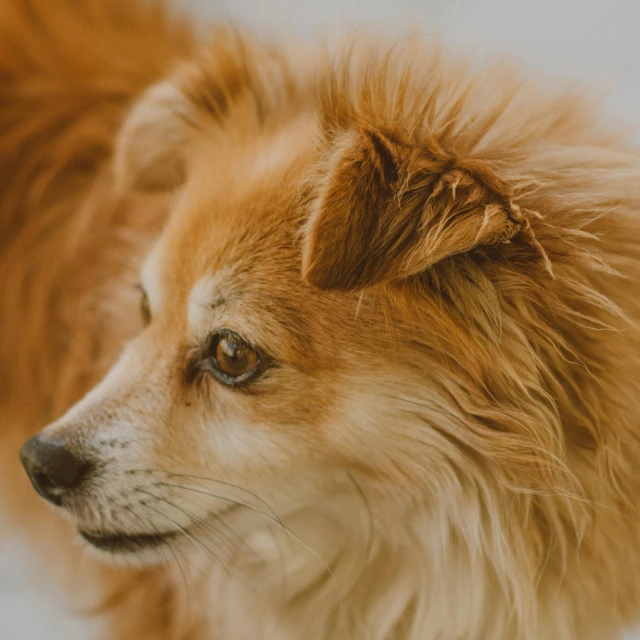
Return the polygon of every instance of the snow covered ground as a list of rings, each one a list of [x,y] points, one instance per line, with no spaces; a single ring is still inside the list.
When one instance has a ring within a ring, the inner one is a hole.
[[[271,34],[295,33],[307,37],[315,33],[330,34],[355,25],[360,29],[367,26],[402,35],[417,32],[425,37],[442,36],[444,41],[460,45],[475,53],[503,54],[523,60],[529,66],[551,76],[583,80],[610,96],[607,103],[610,111],[640,124],[640,40],[637,36],[637,28],[640,23],[640,2],[633,0],[480,0],[247,0],[174,0],[180,5],[207,19],[223,17]],[[28,580],[24,568],[28,551],[15,542],[0,542],[0,640],[90,640],[96,635],[94,626],[63,611],[62,606],[51,597],[51,589]]]

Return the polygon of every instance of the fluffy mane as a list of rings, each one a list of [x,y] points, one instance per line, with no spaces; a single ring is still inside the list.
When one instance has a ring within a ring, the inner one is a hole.
[[[411,493],[411,515],[372,499],[352,506],[355,531],[325,526],[321,538],[336,541],[327,550],[333,572],[351,586],[349,607],[328,607],[334,587],[321,566],[287,575],[291,598],[274,606],[286,620],[309,620],[308,638],[356,637],[356,625],[378,630],[371,638],[487,638],[594,637],[635,615],[640,574],[629,550],[637,548],[637,462],[640,458],[638,418],[640,407],[639,333],[640,305],[631,285],[640,278],[640,227],[635,184],[640,177],[638,151],[626,142],[626,131],[607,124],[600,109],[578,89],[554,89],[500,64],[476,70],[447,55],[440,47],[396,46],[383,56],[363,41],[333,61],[324,56],[315,69],[314,84],[295,82],[291,62],[247,53],[222,57],[242,60],[250,75],[239,97],[232,97],[236,87],[221,81],[219,56],[188,77],[186,92],[202,122],[223,118],[228,135],[245,131],[247,104],[254,115],[252,127],[263,131],[298,111],[313,110],[319,122],[321,162],[304,193],[311,209],[327,188],[325,176],[355,132],[369,136],[383,176],[385,157],[403,148],[410,160],[389,182],[397,210],[394,225],[405,215],[424,227],[432,225],[425,246],[436,246],[462,207],[493,206],[507,210],[513,229],[508,236],[438,261],[420,275],[360,292],[361,305],[381,321],[404,318],[402,325],[388,321],[398,358],[424,353],[431,370],[419,372],[432,385],[423,396],[397,396],[395,406],[405,425],[395,425],[412,447],[395,463],[393,480]],[[338,501],[290,516],[299,527],[324,508],[327,522],[338,522],[343,503]],[[380,255],[386,259],[406,241],[394,235]],[[376,397],[364,396],[360,403],[384,411]],[[427,429],[437,432],[437,439],[414,440]],[[370,231],[372,247],[385,230]],[[458,208],[442,206],[447,193]],[[401,528],[386,525],[395,518],[403,518]],[[426,191],[437,195],[426,202],[419,196]],[[415,488],[430,487],[427,497]],[[428,395],[437,388],[438,402]]]
[[[640,179],[639,153],[578,90],[554,90],[501,65],[474,70],[437,48],[404,43],[383,55],[363,40],[333,56],[265,46],[229,30],[219,30],[198,54],[191,31],[166,19],[163,12],[123,0],[95,4],[14,0],[0,14],[0,292],[6,312],[0,338],[0,401],[12,471],[17,443],[72,404],[102,375],[136,329],[132,287],[140,261],[163,224],[170,195],[118,193],[111,167],[113,141],[131,103],[148,87],[167,76],[187,99],[189,108],[179,114],[193,135],[241,140],[277,130],[282,123],[310,115],[317,124],[317,152],[300,192],[298,241],[307,285],[350,295],[367,331],[387,350],[393,381],[374,370],[335,416],[336,432],[348,433],[347,418],[359,412],[373,426],[380,456],[362,474],[377,475],[371,485],[346,475],[343,491],[281,515],[303,549],[290,554],[276,524],[248,537],[258,554],[237,560],[237,575],[215,567],[204,578],[200,566],[97,572],[113,591],[104,608],[113,611],[113,637],[170,639],[267,637],[266,629],[279,638],[383,640],[602,639],[637,620],[640,603],[639,489],[640,441],[640,221],[637,185]],[[375,183],[377,226],[355,205],[367,199],[345,179],[346,173]],[[16,491],[13,503],[40,524],[54,522],[28,496],[25,485]],[[345,204],[347,220],[320,228],[320,216]],[[363,236],[366,256],[359,252],[355,237]],[[321,235],[336,242],[322,252]],[[59,524],[60,539],[72,535]]]

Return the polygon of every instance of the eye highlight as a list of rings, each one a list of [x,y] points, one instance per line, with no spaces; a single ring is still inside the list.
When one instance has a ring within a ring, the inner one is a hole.
[[[254,369],[260,361],[259,356],[257,352],[235,335],[227,334],[220,337],[217,343],[215,351],[215,357],[216,365],[223,374],[231,378],[236,378],[245,375]]]
[[[224,328],[212,336],[207,347],[190,366],[188,378],[192,379],[203,372],[211,375],[219,382],[227,386],[238,387],[247,385],[260,375],[269,365],[270,361],[259,349],[254,347],[237,333]]]

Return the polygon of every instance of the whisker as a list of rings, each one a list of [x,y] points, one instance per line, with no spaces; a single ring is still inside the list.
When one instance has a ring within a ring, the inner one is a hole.
[[[212,493],[188,487],[166,483],[158,483],[154,486],[161,486],[172,487],[205,495],[233,503],[239,506],[243,506],[248,509],[257,513],[279,525],[282,529],[307,551],[320,562],[330,576],[333,582],[340,602],[340,606],[343,607],[343,599],[337,581],[333,572],[324,559],[278,518],[264,512],[250,505],[225,497]]]
[[[184,582],[187,599],[187,621],[189,617],[190,605],[190,595],[188,583],[184,570],[175,552],[169,543],[164,542],[160,545],[160,549],[167,565],[171,564],[165,553],[165,547],[170,551],[181,573]],[[156,535],[161,533],[157,526],[141,517],[134,509],[126,505],[120,505],[116,504],[120,507],[125,509],[141,521],[143,525],[147,528],[152,535]]]
[[[208,529],[220,539],[224,541],[232,556],[236,559],[233,543],[225,536],[200,517],[188,510],[179,506],[175,503],[169,502],[172,506],[182,512],[189,517],[200,523],[204,527]],[[169,501],[163,500],[167,503]],[[162,498],[157,498],[162,500]]]
[[[169,542],[162,542],[159,548],[163,549],[163,555],[166,559],[163,548],[165,547],[169,550],[175,561],[181,573],[184,583],[187,596],[187,610],[185,616],[187,622],[190,615],[191,606],[189,585],[184,568],[177,553]],[[187,557],[180,553],[180,556],[192,570],[196,569],[196,572],[203,576],[206,576],[205,572],[199,567],[195,567],[188,557]],[[154,524],[152,522],[153,530],[147,525],[148,530],[154,535],[161,533],[160,529]],[[126,507],[135,515],[144,522],[132,508]],[[144,504],[143,507],[147,507],[149,505]]]
[[[222,496],[215,493],[175,484],[158,482],[154,484],[154,486],[169,487],[190,491],[211,497],[240,506],[244,507],[265,517],[279,525],[285,527],[278,517],[274,517],[247,503],[232,499],[226,496]]]
[[[145,520],[130,507],[127,505],[121,504],[112,499],[108,500],[119,509],[124,509],[128,511],[141,522],[150,533],[152,535],[156,535],[161,532],[154,526],[155,531],[151,529],[150,524]],[[169,564],[169,560],[165,554],[163,548],[163,556],[166,564]],[[160,546],[164,546],[164,544]]]
[[[373,547],[374,535],[374,520],[373,515],[369,501],[363,489],[350,472],[347,472],[347,475],[354,486],[358,494],[365,505],[367,511],[369,524],[369,533],[367,545],[367,551],[364,562],[357,579],[353,583],[351,591],[355,590],[356,585],[360,578],[364,573],[369,563]],[[351,594],[348,594],[344,597],[347,597]]]
[[[255,493],[243,487],[227,482],[212,478],[185,474],[179,474],[158,470],[150,470],[149,473],[164,473],[171,476],[176,477],[215,483],[234,488],[251,496],[263,504],[281,526],[283,526],[281,519],[275,511],[265,500]]]
[[[238,543],[244,545],[256,558],[260,558],[256,552],[243,537],[239,534],[228,524],[224,520],[221,516],[216,513],[208,510],[203,518],[210,516],[214,517],[219,524],[229,531],[229,533],[237,539]],[[202,521],[203,524],[207,524],[207,527],[211,527],[217,534],[224,537],[228,541],[230,545],[235,546],[237,543],[230,537],[226,535],[220,530],[214,528],[203,520]],[[201,506],[194,500],[187,497],[181,499],[181,501],[186,501],[197,506]],[[196,517],[195,514],[188,514],[194,517]]]
[[[197,546],[202,547],[205,551],[205,555],[207,553],[214,558],[217,563],[221,566],[230,577],[230,573],[216,554],[197,538],[168,516],[147,503],[144,505],[159,515],[163,516],[173,524],[188,538]],[[143,493],[159,501],[166,502],[169,506],[176,507],[172,503],[155,495],[140,489],[136,489],[136,491]]]

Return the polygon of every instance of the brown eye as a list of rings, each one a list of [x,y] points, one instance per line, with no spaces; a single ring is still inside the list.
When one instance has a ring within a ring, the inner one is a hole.
[[[140,285],[138,285],[138,289],[139,289],[141,293],[140,310],[143,320],[145,327],[149,324],[151,320],[151,313],[149,301],[147,294],[143,287]]]
[[[221,335],[218,340],[215,349],[215,360],[218,370],[225,376],[232,379],[236,379],[247,376],[254,372],[260,362],[260,358],[257,352],[237,335],[230,332]]]
[[[228,329],[223,329],[210,336],[206,346],[197,347],[192,351],[185,374],[187,382],[191,383],[199,379],[202,374],[207,374],[228,387],[245,388],[270,367],[276,366],[274,360],[233,331]]]

